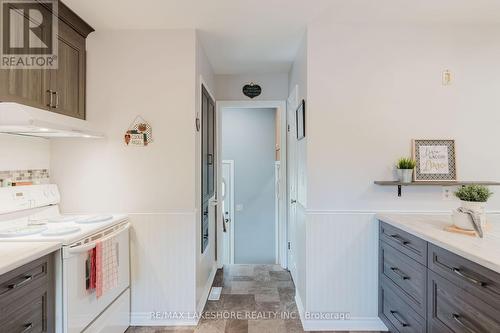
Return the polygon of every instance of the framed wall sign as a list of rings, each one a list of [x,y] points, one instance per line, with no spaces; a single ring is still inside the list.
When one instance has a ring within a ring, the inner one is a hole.
[[[414,173],[414,181],[457,181],[457,176],[455,142],[456,141],[443,139],[437,140],[419,139],[415,139],[412,141],[413,151],[413,157],[416,162],[416,169]]]
[[[299,106],[296,111],[296,121],[297,135],[297,139],[300,140],[304,138],[305,136],[305,100],[302,100]]]

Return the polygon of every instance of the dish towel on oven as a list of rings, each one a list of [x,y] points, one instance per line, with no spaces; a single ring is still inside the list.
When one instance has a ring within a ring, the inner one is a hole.
[[[110,290],[118,285],[118,264],[117,251],[116,247],[118,243],[116,243],[114,238],[112,238],[96,243],[96,296],[99,298],[104,295],[106,291]]]

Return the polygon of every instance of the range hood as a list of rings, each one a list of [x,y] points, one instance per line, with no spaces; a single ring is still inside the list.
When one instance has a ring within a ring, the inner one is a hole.
[[[86,121],[63,115],[15,103],[7,102],[0,102],[0,133],[50,138],[104,138],[104,134],[94,131],[90,123]]]

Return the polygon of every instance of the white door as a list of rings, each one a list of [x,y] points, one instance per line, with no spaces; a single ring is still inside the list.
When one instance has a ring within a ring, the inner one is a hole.
[[[224,160],[222,163],[222,198],[223,234],[223,254],[222,263],[226,265],[234,263],[234,222],[234,160]]]
[[[297,87],[296,87],[287,100],[287,162],[288,190],[287,188],[288,198],[287,204],[288,218],[287,232],[288,240],[288,268],[291,273],[293,279],[297,282],[296,273],[296,256],[294,247],[294,243],[296,236],[296,211],[297,189],[297,148],[296,125],[296,116],[295,112],[298,104]]]

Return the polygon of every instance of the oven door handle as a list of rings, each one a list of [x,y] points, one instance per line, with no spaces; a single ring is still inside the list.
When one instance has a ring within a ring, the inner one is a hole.
[[[70,247],[67,249],[67,253],[70,254],[79,254],[84,253],[90,250],[95,248],[98,242],[101,242],[109,239],[114,237],[124,231],[128,230],[130,227],[130,223],[126,223],[122,228],[120,228],[114,232],[100,239],[97,239],[97,242],[96,241],[74,247]]]

